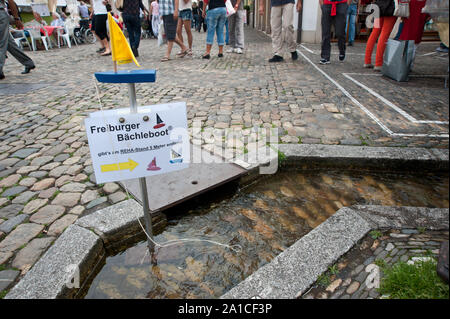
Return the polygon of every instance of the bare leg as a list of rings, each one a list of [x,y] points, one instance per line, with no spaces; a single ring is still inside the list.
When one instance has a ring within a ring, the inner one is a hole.
[[[187,21],[183,21],[185,30],[186,30],[187,35],[188,39],[188,45],[190,50],[192,50],[193,36],[192,37],[191,26],[191,21],[189,20],[185,20]]]
[[[223,54],[223,44],[221,47],[219,44],[219,54]]]
[[[179,16],[177,24],[176,34],[178,38],[181,42],[185,42],[183,40],[182,31],[183,25],[183,21]]]
[[[101,40],[103,47],[105,47],[105,51],[100,55],[105,55],[111,53],[111,51],[108,40],[106,37],[105,39]]]
[[[204,55],[206,55],[210,54],[212,46],[211,44],[207,44],[206,47],[206,51]]]
[[[170,56],[173,46],[174,41],[168,41],[167,46],[166,56],[164,57],[169,58],[170,58]]]

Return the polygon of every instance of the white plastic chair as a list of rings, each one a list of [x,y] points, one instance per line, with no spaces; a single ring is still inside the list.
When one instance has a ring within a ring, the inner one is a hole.
[[[43,44],[46,50],[48,51],[49,46],[51,47],[50,39],[49,39],[48,35],[42,36],[41,35],[39,30],[38,29],[30,28],[25,29],[29,32],[31,40],[33,51],[36,51],[36,41],[41,41]],[[48,33],[43,29],[46,35]]]
[[[71,41],[72,39],[77,47],[78,44],[74,34],[74,28],[69,28],[66,26],[62,29],[58,29],[58,47],[60,47],[60,38],[63,38],[66,45],[70,48],[71,48]]]
[[[19,46],[22,50],[23,48],[23,43],[27,44],[31,52],[32,48],[32,47],[25,34],[24,30],[22,30],[10,29],[10,33],[14,40],[18,47]]]

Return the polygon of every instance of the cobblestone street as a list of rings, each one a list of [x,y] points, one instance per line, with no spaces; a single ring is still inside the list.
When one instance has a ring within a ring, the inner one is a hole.
[[[225,148],[226,159],[243,153],[260,140],[244,138],[252,127],[278,128],[279,143],[327,144],[448,148],[449,95],[442,76],[448,71],[448,55],[430,54],[439,44],[425,42],[419,47],[410,82],[398,83],[362,67],[364,44],[358,43],[349,48],[346,61],[340,64],[335,54],[331,65],[321,66],[317,64],[320,57],[319,45],[298,45],[299,59],[294,61],[285,53],[285,62],[274,64],[267,62],[272,55],[270,38],[263,33],[246,28],[246,48],[243,55],[226,53],[223,58],[217,58],[217,45],[213,46],[210,60],[201,59],[205,46],[205,33],[194,32],[193,57],[175,58],[178,48],[174,46],[171,61],[161,63],[166,47],[158,47],[155,39],[142,39],[139,51],[139,62],[144,69],[157,69],[156,83],[136,84],[137,99],[139,106],[177,101],[186,101],[189,127],[201,120],[202,148],[219,153]],[[9,57],[4,68],[6,79],[0,81],[0,277],[0,291],[10,289],[33,265],[63,231],[80,217],[129,198],[116,182],[96,185],[83,120],[91,112],[129,106],[127,86],[98,84],[101,107],[95,88],[94,72],[112,70],[111,58],[97,56],[98,43],[44,51],[26,52],[35,61],[36,67],[29,75],[21,75],[22,67],[14,58]],[[214,129],[234,128],[242,140],[224,144],[211,138]],[[128,64],[118,69],[134,69],[136,65]],[[348,292],[340,297],[354,295]]]

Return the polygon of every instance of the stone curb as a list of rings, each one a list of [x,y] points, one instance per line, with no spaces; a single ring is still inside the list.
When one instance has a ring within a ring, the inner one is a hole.
[[[360,206],[355,206],[351,208],[343,207],[323,223],[295,243],[285,251],[276,257],[269,263],[259,269],[220,298],[225,299],[272,298],[278,299],[297,298],[311,286],[323,272],[371,230],[379,228],[407,228],[426,227],[432,229],[448,229],[449,209],[440,209],[408,207]]]
[[[100,238],[91,231],[76,225],[70,225],[65,231],[22,279],[11,290],[5,297],[5,299],[39,299],[70,298],[76,295],[78,289],[74,287],[70,288],[71,278],[76,279],[78,270],[79,282],[83,283],[90,274],[100,258],[101,260],[104,256],[105,252]]]
[[[142,207],[134,200],[127,200],[100,210],[81,218],[73,225],[69,226],[53,245],[38,261],[33,267],[5,297],[9,299],[20,298],[70,298],[76,296],[78,289],[68,289],[66,285],[71,275],[65,270],[68,265],[76,265],[80,271],[80,282],[85,283],[109,248],[119,246],[132,237],[141,233],[136,217],[143,221]],[[342,208],[334,215],[281,254],[270,263],[260,269],[221,298],[249,298],[257,296],[279,298],[293,298],[300,292],[309,287],[328,266],[348,250],[374,226],[374,220],[369,215],[350,208]],[[279,144],[279,150],[285,154],[288,162],[297,162],[306,160],[311,163],[329,156],[332,163],[354,161],[361,166],[363,157],[375,163],[378,159],[386,161],[386,167],[393,161],[404,163],[421,161],[431,169],[441,169],[448,166],[448,150],[409,149],[377,148],[351,146],[307,145],[295,145]],[[258,174],[259,166],[266,164],[273,159],[273,154],[261,163],[246,167],[250,175]],[[166,221],[163,214],[157,213],[152,217],[158,230],[165,227]],[[277,283],[274,278],[273,285],[267,287],[267,279],[270,274],[274,275],[271,268],[287,282]],[[381,217],[385,212],[382,207],[366,206],[367,210],[375,210]],[[314,267],[304,262],[313,253],[317,255],[314,260]],[[423,218],[428,216],[428,210],[423,211],[420,209],[414,212]],[[290,272],[275,270],[285,264],[290,266]],[[345,251],[340,252],[334,247],[338,241]],[[299,266],[304,268],[307,275],[300,276]],[[245,287],[250,280],[255,290]],[[385,218],[383,222],[380,216],[380,224],[390,222]],[[261,276],[262,271],[268,273]],[[446,215],[448,220],[448,209]]]

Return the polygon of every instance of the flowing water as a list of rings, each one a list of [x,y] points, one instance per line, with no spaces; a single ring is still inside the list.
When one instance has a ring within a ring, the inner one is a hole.
[[[114,256],[108,257],[105,265],[90,286],[85,298],[209,298],[221,296],[332,215],[341,207],[358,204],[394,206],[449,207],[449,176],[378,173],[350,173],[338,171],[291,171],[275,174],[231,195],[222,189],[210,191],[206,205],[204,201],[192,209],[183,208],[183,204],[167,213],[169,221],[167,228],[153,239],[159,243],[175,239],[190,238],[211,240],[228,245],[239,245],[243,251],[236,252],[229,248],[205,242],[187,242],[156,250],[157,265],[150,263],[146,240]]]

